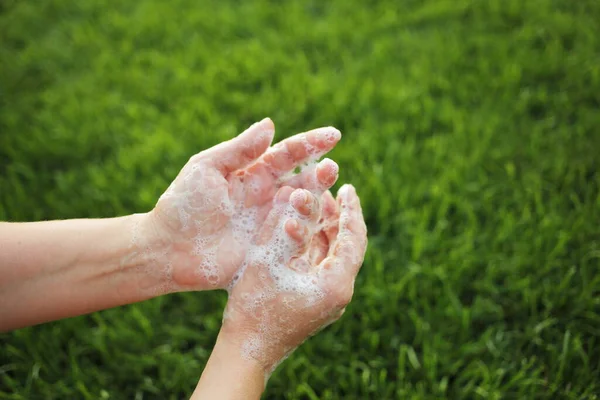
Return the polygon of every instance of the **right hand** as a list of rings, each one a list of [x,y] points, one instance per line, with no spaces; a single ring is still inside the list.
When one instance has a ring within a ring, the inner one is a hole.
[[[352,185],[344,185],[340,190],[336,202],[328,191],[323,195],[321,210],[315,196],[306,190],[282,187],[275,197],[273,207],[261,231],[257,245],[249,254],[246,264],[231,288],[220,335],[230,346],[237,347],[246,358],[258,362],[267,375],[292,351],[308,337],[340,317],[352,296],[355,278],[363,261],[367,245],[367,232],[358,197]]]

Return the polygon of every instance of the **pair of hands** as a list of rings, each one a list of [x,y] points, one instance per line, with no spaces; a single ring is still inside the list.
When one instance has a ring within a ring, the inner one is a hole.
[[[147,229],[135,228],[134,243],[149,261],[162,265],[170,286],[165,291],[227,289],[229,294],[222,330],[225,337],[240,348],[244,356],[259,363],[269,373],[290,352],[316,331],[339,318],[352,296],[355,277],[362,263],[367,244],[366,229],[358,197],[352,185],[343,185],[335,200],[328,189],[337,181],[338,165],[329,159],[310,165],[334,147],[342,136],[335,128],[321,128],[294,136],[272,147],[274,125],[269,118],[253,125],[237,137],[193,156],[184,167],[143,223]],[[308,165],[295,175],[296,167]]]

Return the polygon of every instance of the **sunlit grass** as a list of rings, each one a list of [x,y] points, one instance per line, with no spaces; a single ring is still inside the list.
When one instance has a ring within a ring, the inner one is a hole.
[[[343,130],[343,140],[330,156],[341,165],[340,182],[353,182],[361,196],[370,232],[370,249],[356,284],[355,298],[342,319],[299,348],[276,372],[269,383],[266,399],[429,399],[434,398],[589,399],[600,393],[600,29],[600,2],[594,0],[264,1],[10,1],[0,4],[0,220],[32,220],[80,217],[107,217],[149,210],[190,155],[236,134],[251,123],[268,115],[276,122],[278,139],[315,126],[333,125]],[[0,399],[116,399],[183,398],[191,392],[209,355],[220,324],[224,293],[188,293],[0,335]]]

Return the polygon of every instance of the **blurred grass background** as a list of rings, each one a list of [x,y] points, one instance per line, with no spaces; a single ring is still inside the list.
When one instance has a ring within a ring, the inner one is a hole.
[[[486,0],[292,1],[247,0],[28,1],[2,0],[0,10],[0,220],[23,221],[80,217],[108,217],[149,210],[191,154],[234,136],[251,123],[268,115],[277,123],[277,139],[323,124],[341,128],[343,139],[331,156],[341,165],[340,182],[352,182],[360,193],[370,232],[370,248],[345,317],[298,349],[271,377],[265,399],[595,399],[600,394],[600,2],[596,0]],[[218,331],[225,294],[213,292],[173,295],[138,304],[0,335],[0,399],[176,399],[188,397],[202,370]]]

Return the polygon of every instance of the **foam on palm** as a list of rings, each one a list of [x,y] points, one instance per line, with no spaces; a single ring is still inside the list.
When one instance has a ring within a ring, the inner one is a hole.
[[[242,344],[243,357],[260,362],[269,373],[298,346],[303,340],[339,317],[338,310],[332,312],[330,308],[321,306],[326,297],[318,271],[313,271],[307,253],[299,254],[298,244],[286,233],[285,224],[290,219],[300,220],[307,229],[310,238],[319,228],[318,223],[307,220],[294,209],[290,203],[276,204],[270,213],[270,217],[277,221],[269,240],[261,244],[254,244],[247,251],[245,261],[228,288],[230,295],[224,319],[239,322],[242,327],[248,326],[253,327],[244,332],[245,338]],[[307,320],[306,316],[313,315],[315,310],[324,310]],[[294,267],[298,265],[309,266],[309,270]]]
[[[187,235],[194,245],[189,254],[195,258],[197,275],[214,287],[223,287],[228,284],[235,271],[247,264],[245,253],[255,241],[255,236],[262,224],[264,216],[264,205],[251,207],[247,206],[244,199],[252,195],[256,197],[264,187],[263,176],[245,175],[241,177],[233,176],[227,180],[215,169],[206,167],[206,159],[200,153],[200,157],[193,157],[159,200],[158,205],[168,220],[177,221],[175,228]],[[303,136],[304,151],[314,156],[302,167],[301,174],[306,182],[317,187],[315,171],[318,159],[323,155]],[[339,131],[331,129],[323,133],[324,139],[332,143],[339,139]],[[225,163],[230,154],[220,154],[221,160],[211,160],[212,163]],[[267,150],[267,153],[277,151],[284,145],[280,143]],[[262,140],[266,132],[255,136],[255,141]],[[289,175],[281,178],[280,183],[290,179]]]

